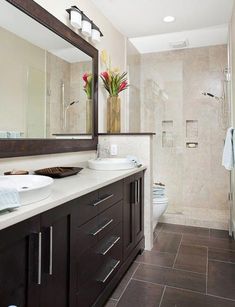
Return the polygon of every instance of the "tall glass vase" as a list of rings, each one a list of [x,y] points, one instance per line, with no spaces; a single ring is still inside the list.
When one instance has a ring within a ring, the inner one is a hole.
[[[92,110],[92,99],[88,99],[87,97],[86,104],[86,132],[87,134],[91,134],[92,132],[92,113],[93,115]]]
[[[120,122],[121,118],[120,113],[120,107],[121,101],[119,97],[117,96],[109,96],[109,98],[107,100],[107,132],[110,133],[120,133],[120,126],[121,126]]]

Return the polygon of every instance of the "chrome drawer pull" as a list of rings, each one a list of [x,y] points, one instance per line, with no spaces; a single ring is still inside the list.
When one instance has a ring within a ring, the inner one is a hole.
[[[106,276],[102,281],[101,279],[102,284],[103,282],[104,284],[111,275],[120,263],[120,260],[116,262],[116,263],[111,270]]]
[[[136,179],[135,184],[135,205],[138,201],[138,182]]]
[[[140,178],[137,182],[137,202],[140,203]]]
[[[41,266],[42,262],[41,264],[42,258],[42,234],[40,231],[38,234],[38,277],[37,284],[40,285],[41,285]]]
[[[100,254],[105,255],[112,249],[112,248],[120,239],[120,237],[118,237],[105,251]]]
[[[106,197],[98,201],[91,205],[94,207],[95,207],[105,201],[113,197],[115,195],[112,194],[110,195],[109,195]]]
[[[112,218],[111,220],[109,220],[106,224],[101,227],[96,231],[92,233],[90,233],[94,236],[95,236],[99,233],[114,221],[113,220]]]
[[[52,275],[53,273],[53,226],[50,226],[50,250],[49,265],[49,275]]]

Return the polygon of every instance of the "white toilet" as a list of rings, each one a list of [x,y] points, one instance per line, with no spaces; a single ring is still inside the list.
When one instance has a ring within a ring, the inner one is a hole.
[[[164,214],[168,206],[168,199],[166,195],[165,187],[164,185],[154,184],[153,187],[153,230],[154,230],[160,217]]]

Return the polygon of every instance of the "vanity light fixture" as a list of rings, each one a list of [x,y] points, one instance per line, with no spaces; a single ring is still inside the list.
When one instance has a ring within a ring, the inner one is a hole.
[[[71,6],[71,8],[65,10],[69,13],[70,24],[75,28],[81,30],[81,34],[85,37],[90,37],[92,42],[94,43],[98,43],[103,35],[99,28],[95,25],[93,21],[85,15],[83,11],[82,11],[76,6]]]
[[[65,10],[69,13],[70,19],[70,23],[73,27],[77,29],[81,29],[82,27],[82,11],[75,6],[70,7],[72,8]]]
[[[92,23],[90,19],[85,15],[83,13],[82,20],[82,27],[81,31],[82,35],[86,36],[84,37],[89,37],[91,36],[92,28]]]
[[[167,23],[170,23],[175,21],[175,17],[171,16],[167,16],[163,18],[163,21]]]
[[[101,38],[102,35],[103,37],[103,35],[98,27],[93,23],[92,22],[92,26],[91,39],[93,43],[99,43]]]

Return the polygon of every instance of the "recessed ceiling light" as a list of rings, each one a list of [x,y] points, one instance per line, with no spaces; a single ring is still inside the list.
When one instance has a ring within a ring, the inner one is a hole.
[[[170,23],[175,21],[175,17],[171,16],[168,16],[164,17],[163,21],[167,23]]]

